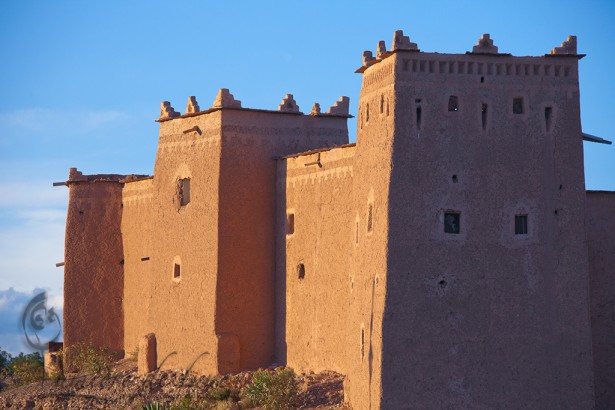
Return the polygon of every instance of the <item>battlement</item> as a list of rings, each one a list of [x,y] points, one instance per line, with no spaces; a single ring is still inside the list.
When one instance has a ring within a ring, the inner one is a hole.
[[[401,52],[404,56],[397,56],[401,61],[400,71],[414,75],[421,74],[465,76],[461,81],[467,81],[467,76],[497,76],[499,80],[508,78],[516,82],[520,76],[525,79],[534,78],[539,82],[544,78],[578,79],[575,61],[586,55],[577,53],[577,43],[576,36],[571,36],[559,47],[553,48],[549,53],[542,56],[530,57],[517,57],[507,53],[500,53],[494,43],[489,34],[483,34],[471,51],[461,54],[446,54],[421,52],[415,43],[411,43],[401,30],[397,30],[394,36],[392,50],[387,51],[383,40],[379,41],[377,47],[377,57],[373,57],[373,53],[369,50],[363,52],[363,64],[354,72],[359,73],[365,73],[364,87],[372,84],[382,77],[383,73],[368,69],[382,62],[393,55]],[[388,73],[392,73],[389,67]]]
[[[228,89],[222,88],[219,91],[211,107],[205,110],[201,110],[195,96],[189,96],[185,114],[182,114],[174,109],[169,101],[162,101],[160,108],[160,117],[154,121],[159,122],[164,122],[182,118],[187,118],[196,116],[209,114],[224,109],[239,110],[249,112],[260,112],[281,114],[302,115],[306,115],[300,109],[292,94],[286,94],[279,105],[277,110],[273,110],[250,108],[242,107],[241,101],[235,99]],[[315,103],[311,111],[308,115],[318,116],[353,118],[349,113],[349,97],[343,96],[331,106],[325,114],[321,112],[319,103]]]

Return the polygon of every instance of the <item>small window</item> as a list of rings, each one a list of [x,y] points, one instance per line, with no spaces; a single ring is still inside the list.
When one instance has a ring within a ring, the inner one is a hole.
[[[384,112],[384,96],[385,95],[381,94],[380,105],[380,114],[383,114]]]
[[[417,99],[415,100],[416,110],[416,122],[417,130],[421,131],[422,113],[422,101],[421,99]]]
[[[294,234],[294,213],[290,213],[287,215],[286,226],[286,233],[287,235],[291,235]]]
[[[485,103],[483,103],[481,109],[482,126],[483,130],[486,130],[487,126],[488,105]]]
[[[305,277],[305,267],[303,263],[301,263],[297,265],[297,273],[298,279],[303,280]]]
[[[365,330],[363,324],[361,327],[361,343],[360,347],[361,359],[363,362],[365,355]]]
[[[365,122],[369,122],[369,104],[366,104],[366,112],[365,116],[366,114]]]
[[[528,233],[528,216],[526,215],[516,215],[515,218],[515,234],[518,235],[527,235]]]
[[[178,179],[176,192],[177,198],[177,202],[181,208],[185,206],[190,202],[190,178],[184,178],[182,179]]]
[[[459,107],[458,102],[458,97],[456,96],[450,96],[449,99],[448,107],[448,111],[454,112],[458,111]]]
[[[359,223],[357,220],[356,224],[355,237],[355,243],[358,244],[359,242]]]
[[[444,232],[452,234],[460,234],[460,213],[452,212],[446,212],[444,215]]]
[[[516,114],[523,114],[524,110],[523,105],[523,98],[514,98],[513,103],[513,113]]]
[[[173,275],[173,279],[177,280],[180,279],[181,275],[181,265],[178,263],[174,263]]]
[[[373,230],[373,205],[371,204],[370,203],[368,207],[367,224],[367,232],[372,232]]]

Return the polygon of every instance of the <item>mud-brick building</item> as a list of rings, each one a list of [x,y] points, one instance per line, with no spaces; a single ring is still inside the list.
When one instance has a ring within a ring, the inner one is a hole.
[[[389,51],[381,41],[375,56],[365,51],[359,72],[364,77],[357,112],[357,144],[348,144],[349,99],[344,96],[325,113],[316,105],[304,115],[289,94],[276,111],[244,108],[225,88],[220,91],[211,108],[202,110],[192,96],[183,116],[164,101],[161,107],[159,140],[153,176],[85,175],[72,168],[66,185],[70,188],[65,261],[65,345],[89,342],[127,353],[134,351],[145,334],[155,334],[158,365],[215,374],[284,363],[298,370],[334,370],[346,375],[345,396],[355,409],[615,408],[615,322],[615,192],[586,192],[584,183],[583,140],[609,143],[581,131],[577,44],[574,36],[542,57],[516,57],[499,51],[487,34],[468,52],[458,55],[423,52],[398,30]]]

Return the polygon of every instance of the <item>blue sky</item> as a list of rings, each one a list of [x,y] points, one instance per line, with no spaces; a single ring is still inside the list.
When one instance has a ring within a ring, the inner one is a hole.
[[[315,101],[325,109],[342,95],[351,97],[351,113],[355,114],[361,77],[353,72],[361,63],[361,51],[374,48],[381,38],[389,46],[395,29],[401,29],[426,52],[461,53],[470,50],[482,33],[490,33],[500,51],[520,55],[541,55],[558,45],[570,34],[578,35],[579,52],[589,55],[580,62],[582,122],[585,132],[615,140],[615,125],[612,114],[615,81],[611,75],[615,66],[615,1],[518,1],[512,2],[416,1],[274,1],[109,1],[101,2],[71,1],[37,2],[24,0],[4,3],[0,15],[0,144],[0,317],[11,318],[37,287],[49,290],[51,304],[62,306],[62,268],[56,268],[54,263],[62,261],[67,188],[51,186],[52,182],[65,180],[70,166],[88,173],[152,173],[156,147],[159,103],[168,99],[178,111],[184,112],[188,96],[195,95],[202,109],[210,107],[219,88],[229,88],[245,107],[275,109],[286,93],[293,93],[302,111],[308,112]],[[586,182],[588,189],[615,190],[615,147],[585,142]],[[0,322],[0,347],[10,346],[13,351],[20,350],[10,318]],[[350,136],[354,140],[355,120],[350,121]]]

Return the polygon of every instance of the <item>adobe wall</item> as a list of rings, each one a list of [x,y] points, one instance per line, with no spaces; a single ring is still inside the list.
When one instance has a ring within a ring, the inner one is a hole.
[[[152,293],[151,286],[151,241],[153,194],[153,178],[124,183],[122,191],[122,219],[121,224],[124,258],[124,286],[123,301],[124,323],[124,347],[126,354],[137,351],[140,338],[145,335],[150,327],[148,321],[148,313],[151,303],[155,298]]]
[[[350,272],[352,249],[355,245],[355,212],[353,208],[353,168],[355,149],[354,145],[310,154],[291,156],[278,163],[278,192],[286,194],[279,196],[276,237],[281,250],[278,254],[278,275],[276,286],[280,298],[278,306],[279,313],[285,320],[284,332],[281,338],[285,343],[287,365],[298,371],[313,371],[332,370],[346,374],[348,361],[356,358],[360,348],[356,331],[350,334],[349,321],[350,297],[354,287]]]
[[[348,143],[347,116],[313,116],[290,112],[238,109],[222,109],[222,144],[220,166],[219,211],[218,229],[219,233],[218,276],[216,299],[216,333],[229,338],[239,347],[237,367],[228,370],[253,369],[267,366],[275,361],[275,244],[276,176],[276,158],[299,151]]]
[[[360,98],[357,131],[357,144],[353,172],[354,243],[351,249],[352,262],[350,272],[350,280],[354,285],[351,291],[348,317],[350,345],[350,359],[347,364],[345,391],[346,397],[354,408],[380,408],[382,393],[381,377],[382,365],[382,323],[385,304],[385,290],[387,286],[387,249],[389,225],[388,206],[389,197],[393,133],[395,129],[393,111],[395,98],[394,89],[393,60],[384,61],[369,68],[363,78]],[[367,103],[371,106],[367,115]]]
[[[214,327],[218,262],[218,201],[221,122],[221,112],[214,112],[209,114],[160,122],[160,133],[152,186],[151,225],[151,241],[146,254],[140,256],[150,258],[141,262],[145,280],[151,284],[149,292],[148,327],[143,333],[155,333],[157,341],[158,365],[164,368],[191,368],[196,371],[214,374],[218,372],[217,341]],[[178,195],[178,180],[190,178],[190,203],[181,207]],[[179,277],[175,278],[175,264],[179,265]]]
[[[588,191],[586,205],[586,234],[589,257],[590,274],[591,314],[596,403],[596,409],[610,409],[615,408],[615,392],[613,388],[615,384],[615,346],[613,342],[615,331],[615,267],[615,220],[614,216],[615,208],[615,192],[597,191]]]
[[[120,225],[122,212],[122,186],[118,181],[123,177],[118,175],[85,176],[72,167],[67,183],[69,190],[69,197],[66,230],[64,277],[64,345],[67,349],[78,343],[92,344],[98,347],[104,347],[119,352],[123,352],[123,324],[122,303],[124,274],[122,265],[123,253]]]
[[[585,202],[577,68],[577,56],[518,57],[477,54],[449,55],[401,51],[386,59],[395,61],[395,129],[393,133],[391,188],[388,206],[389,228],[386,304],[383,322],[382,408],[402,408],[410,396],[415,407],[461,408],[556,407],[594,408],[589,312],[587,250],[583,242]],[[444,217],[447,212],[461,213],[460,233],[444,233]],[[528,235],[515,235],[515,215],[528,215]],[[521,98],[522,113],[514,113],[515,98]],[[450,96],[458,97],[457,107],[449,111]]]

